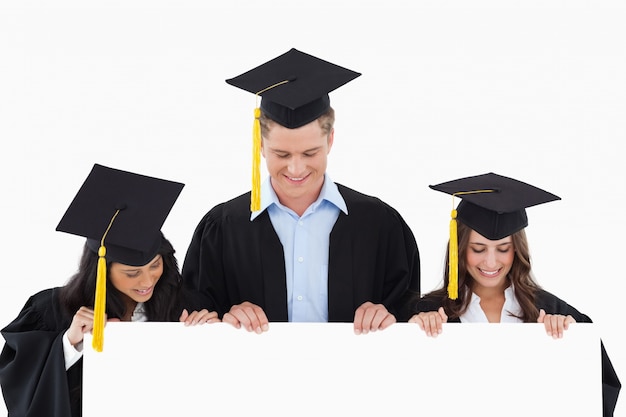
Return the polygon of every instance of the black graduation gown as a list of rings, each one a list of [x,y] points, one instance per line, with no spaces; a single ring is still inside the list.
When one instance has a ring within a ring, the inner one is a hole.
[[[413,233],[397,211],[377,198],[365,195],[341,185],[336,184],[347,205],[348,215],[341,212],[330,234],[328,277],[328,294],[329,322],[352,322],[357,308],[364,302],[383,303],[399,322],[408,320],[411,304],[418,298],[420,287],[420,266],[418,249]],[[185,285],[202,294],[221,317],[234,305],[248,301],[263,308],[270,322],[288,321],[286,278],[283,248],[266,211],[250,222],[250,192],[211,208],[198,224],[187,252],[182,270]]]
[[[72,318],[62,310],[58,301],[58,288],[44,290],[30,297],[16,319],[0,331],[6,342],[0,356],[0,381],[6,406],[11,417],[38,417],[42,416],[59,417],[80,416],[82,412],[82,358],[66,372],[62,341],[63,334],[69,328]]]
[[[621,383],[609,358],[602,341],[601,342],[602,391],[603,395],[603,417],[612,417],[618,398],[621,387]],[[556,296],[544,290],[540,290],[537,294],[536,303],[536,307],[543,310],[548,314],[571,315],[577,322],[584,323],[593,323],[589,317]],[[426,296],[417,303],[414,313],[433,311],[438,310],[442,305],[441,300]],[[453,322],[460,323],[460,318],[449,319],[449,322]]]

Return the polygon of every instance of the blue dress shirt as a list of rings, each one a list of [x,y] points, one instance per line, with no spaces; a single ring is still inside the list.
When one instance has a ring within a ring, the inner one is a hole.
[[[330,233],[341,211],[348,214],[345,202],[336,185],[326,173],[320,194],[316,201],[308,207],[301,217],[289,208],[281,204],[268,177],[263,183],[261,189],[261,209],[251,214],[251,220],[267,209],[272,224],[282,244],[285,258],[288,317],[289,322],[328,322],[328,266]]]

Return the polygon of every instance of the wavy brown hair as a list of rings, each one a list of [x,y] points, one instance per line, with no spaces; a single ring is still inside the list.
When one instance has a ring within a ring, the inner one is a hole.
[[[515,253],[512,266],[507,278],[514,287],[515,295],[521,307],[521,315],[517,317],[527,323],[537,321],[539,311],[535,305],[536,292],[541,288],[532,275],[530,254],[528,242],[524,229],[511,235],[513,246]],[[459,256],[458,261],[459,292],[456,301],[448,298],[447,289],[449,278],[449,248],[446,254],[446,259],[444,273],[443,286],[425,295],[424,298],[437,300],[441,302],[448,317],[452,319],[460,317],[467,309],[471,299],[473,280],[467,269],[467,252],[469,245],[469,239],[472,229],[459,221],[457,227]]]

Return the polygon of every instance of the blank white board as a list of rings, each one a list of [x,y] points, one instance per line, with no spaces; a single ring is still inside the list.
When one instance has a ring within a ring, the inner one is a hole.
[[[588,417],[601,416],[600,340],[593,324],[575,324],[558,340],[549,338],[540,324],[446,324],[440,337],[429,338],[414,324],[398,323],[383,331],[356,336],[350,323],[271,323],[269,332],[259,335],[236,329],[224,323],[187,327],[179,323],[107,323],[103,353],[92,351],[90,337],[85,338],[83,411],[86,417],[154,415],[183,416],[309,416],[338,415],[371,416],[394,415],[466,415],[499,416],[583,415]]]

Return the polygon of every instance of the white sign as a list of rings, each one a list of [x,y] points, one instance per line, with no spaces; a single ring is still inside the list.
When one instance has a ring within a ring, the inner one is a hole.
[[[351,324],[317,323],[271,323],[269,332],[259,335],[236,329],[224,323],[187,327],[179,323],[107,323],[103,352],[92,351],[90,336],[85,339],[83,416],[273,416],[387,416],[391,415],[440,416],[536,416],[559,415],[601,416],[601,392],[600,339],[593,324],[574,324],[558,341],[547,336],[540,324],[446,324],[440,337],[429,338],[414,324],[398,323],[383,331],[358,336],[353,333]]]

